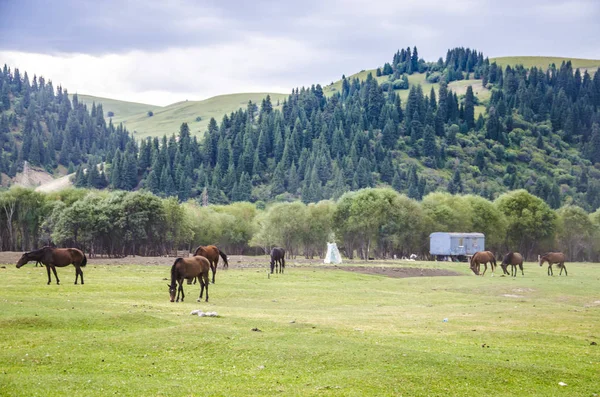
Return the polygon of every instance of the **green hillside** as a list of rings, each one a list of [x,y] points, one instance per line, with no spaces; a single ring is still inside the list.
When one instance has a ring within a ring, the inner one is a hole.
[[[78,100],[91,108],[92,102],[97,104],[102,103],[104,112],[104,116],[108,118],[108,112],[113,112],[114,116],[112,117],[114,123],[119,123],[135,115],[143,114],[147,114],[148,111],[155,111],[161,108],[161,106],[155,105],[132,102],[93,96],[89,95],[77,94]],[[73,94],[69,95],[71,101],[73,98]]]
[[[219,122],[225,114],[236,111],[240,108],[245,108],[250,100],[259,105],[268,94],[276,108],[278,101],[282,102],[289,95],[281,93],[239,93],[234,94],[216,96],[202,101],[182,101],[163,107],[84,95],[78,95],[81,101],[91,105],[92,101],[103,104],[104,115],[108,120],[108,111],[114,111],[113,123],[123,123],[128,130],[132,132],[136,139],[141,139],[150,136],[157,136],[170,135],[178,132],[182,123],[187,121],[191,134],[201,137],[206,130],[210,119],[214,117]],[[148,111],[153,111],[153,116],[148,116]],[[200,121],[196,120],[200,116]]]
[[[471,79],[471,80],[452,81],[448,86],[451,90],[459,95],[464,95],[468,86],[472,86],[475,96],[479,99],[480,103],[484,103],[490,98],[491,92],[489,89],[483,87],[481,78],[477,80]],[[417,85],[421,85],[424,93],[429,94],[432,88],[437,92],[439,89],[439,83],[431,83],[427,81],[425,73],[415,73],[408,76],[410,86]],[[359,72],[347,77],[349,79],[357,78],[361,81],[365,81],[370,73],[380,84],[388,80],[388,76],[382,76],[376,77],[376,69],[370,69]],[[324,87],[323,90],[326,96],[330,96],[342,89],[342,81],[341,79]],[[400,97],[404,106],[407,101],[410,89],[403,89],[401,90],[394,90]],[[482,105],[475,107],[476,116],[485,111],[485,107]]]
[[[596,71],[600,65],[600,60],[594,59],[571,58],[555,57],[531,56],[511,56],[509,57],[504,57],[490,58],[490,62],[495,62],[504,68],[508,65],[512,66],[517,65],[522,65],[527,68],[536,67],[544,69],[554,63],[558,68],[563,61],[570,60],[574,69],[577,68],[586,69],[590,71]]]

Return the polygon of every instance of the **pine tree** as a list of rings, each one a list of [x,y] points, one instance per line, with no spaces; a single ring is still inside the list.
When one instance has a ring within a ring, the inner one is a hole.
[[[399,192],[403,191],[402,190],[402,181],[399,174],[397,170],[395,170],[392,182],[391,184],[394,189]]]
[[[271,190],[272,196],[276,196],[285,192],[285,184],[283,167],[282,167],[281,162],[275,169],[271,182]]]
[[[252,188],[251,180],[249,174],[244,172],[241,176],[239,183],[237,187],[238,188],[237,193],[237,201],[250,201],[251,198]]]
[[[466,123],[469,130],[473,129],[475,125],[474,111],[475,101],[472,86],[469,85],[467,88],[465,97],[464,108],[464,120]]]
[[[148,173],[147,183],[147,187],[151,192],[155,194],[159,194],[160,190],[160,186],[159,179],[155,170],[151,170],[149,174]]]
[[[293,162],[288,173],[287,180],[287,191],[293,194],[296,194],[300,186],[300,181],[295,162]]]
[[[592,130],[589,144],[586,146],[587,150],[587,158],[595,164],[600,162],[600,125],[597,123],[593,123]]]
[[[455,170],[452,180],[449,182],[448,187],[448,192],[452,194],[461,193],[463,193],[464,189],[463,186],[460,172],[458,168],[458,166]]]
[[[427,126],[425,129],[423,138],[423,154],[428,157],[435,158],[438,154],[438,150],[435,138],[435,132],[431,126]]]

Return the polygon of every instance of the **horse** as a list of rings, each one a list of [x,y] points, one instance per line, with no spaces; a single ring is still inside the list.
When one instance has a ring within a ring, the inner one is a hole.
[[[480,265],[483,263],[485,267],[482,276],[484,275],[487,270],[487,264],[489,261],[492,271],[492,278],[494,275],[494,270],[496,266],[496,261],[495,257],[493,253],[489,251],[477,251],[471,258],[470,264],[470,268],[476,275],[480,275]]]
[[[271,251],[270,255],[271,259],[270,263],[271,275],[275,269],[275,273],[283,273],[285,266],[285,249],[278,247],[274,247]]]
[[[183,288],[183,280],[185,279],[190,280],[196,277],[200,280],[200,294],[197,301],[200,302],[205,288],[206,288],[206,301],[208,302],[209,297],[208,293],[209,277],[210,264],[207,258],[200,256],[194,256],[189,258],[177,258],[171,268],[171,283],[167,284],[169,288],[170,298],[171,303],[175,301],[175,296],[177,293],[176,302],[179,302],[179,298],[181,293],[181,302],[183,302],[185,296]],[[180,284],[178,288],[176,288],[176,283]]]
[[[46,266],[48,278],[47,285],[51,284],[51,278],[50,269],[54,274],[58,286],[60,282],[55,267],[64,267],[73,264],[76,269],[76,275],[75,284],[77,284],[79,275],[81,278],[81,284],[84,284],[83,272],[81,268],[86,266],[87,262],[87,258],[81,250],[74,248],[55,248],[48,246],[46,246],[34,251],[24,253],[17,263],[16,267],[19,268],[31,261],[39,262]]]
[[[523,266],[523,258],[521,254],[517,252],[510,252],[505,255],[501,264],[504,273],[508,275],[507,266],[511,264],[511,276],[516,278],[517,272],[517,265],[521,270],[524,277]]]
[[[565,276],[567,276],[567,270],[565,264],[564,266],[565,260],[565,255],[561,252],[550,252],[540,256],[539,262],[540,268],[544,262],[548,262],[548,269],[547,274],[553,276],[552,264],[556,264],[561,269],[559,273],[560,276],[564,268]]]
[[[199,246],[195,251],[194,256],[202,256],[208,259],[209,261],[212,272],[212,283],[215,284],[215,276],[219,259],[219,255],[223,259],[224,263],[222,268],[227,269],[228,267],[228,262],[227,255],[217,247],[213,245],[207,246]]]

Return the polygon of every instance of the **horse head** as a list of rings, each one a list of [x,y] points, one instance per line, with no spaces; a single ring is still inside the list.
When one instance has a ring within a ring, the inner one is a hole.
[[[547,261],[547,254],[545,255],[538,255],[539,261],[539,266],[543,266],[544,262]]]
[[[175,283],[171,284],[167,284],[167,285],[169,289],[170,298],[170,302],[174,302],[175,300],[176,293],[177,289]]]
[[[25,252],[18,261],[16,265],[17,268],[19,268],[29,262],[30,258],[30,252]]]
[[[470,265],[470,269],[472,270],[475,275],[479,275],[479,270],[478,272],[477,266],[474,260],[472,259],[475,257],[471,257]]]

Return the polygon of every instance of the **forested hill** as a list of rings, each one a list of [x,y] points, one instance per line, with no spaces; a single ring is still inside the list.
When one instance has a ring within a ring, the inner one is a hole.
[[[420,59],[416,48],[397,51],[389,61],[363,80],[344,77],[337,88],[326,91],[319,85],[293,90],[280,109],[275,109],[269,98],[223,117],[220,123],[210,121],[204,141],[199,143],[191,138],[186,124],[182,124],[179,136],[147,139],[135,145],[123,128],[106,125],[96,105],[90,111],[59,89],[55,95],[51,85],[4,68],[1,78],[2,99],[1,134],[3,147],[2,172],[12,175],[23,159],[50,168],[62,164],[105,161],[109,164],[106,181],[96,172],[85,175],[80,168],[76,183],[80,186],[110,187],[127,190],[144,188],[161,195],[219,203],[234,201],[277,201],[298,199],[309,202],[338,197],[345,191],[386,184],[417,199],[434,190],[479,194],[490,199],[507,190],[524,188],[547,201],[554,208],[570,202],[593,211],[600,206],[600,75],[573,69],[570,61],[544,68],[500,67],[473,49],[455,48],[434,63]],[[417,74],[430,90],[411,83]],[[451,87],[463,87],[460,93]]]

